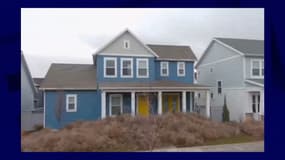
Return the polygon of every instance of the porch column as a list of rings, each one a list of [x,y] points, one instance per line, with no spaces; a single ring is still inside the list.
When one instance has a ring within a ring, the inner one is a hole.
[[[190,92],[190,112],[193,112],[193,99],[194,101],[193,96],[194,92]]]
[[[134,116],[135,116],[135,92],[131,92],[131,115]]]
[[[264,90],[260,91],[260,111],[261,115],[264,115],[264,91],[262,91]]]
[[[186,91],[183,91],[182,94],[182,112],[186,112]]]
[[[161,115],[162,113],[162,92],[160,91],[158,91],[158,114]]]
[[[206,117],[209,118],[210,118],[210,92],[208,89],[206,92]]]
[[[101,119],[104,119],[106,116],[106,93],[107,92],[103,91],[101,93]]]

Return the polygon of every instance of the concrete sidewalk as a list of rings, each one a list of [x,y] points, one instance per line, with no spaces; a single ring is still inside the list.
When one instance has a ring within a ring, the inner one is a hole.
[[[200,146],[193,147],[177,148],[172,148],[156,149],[152,151],[155,152],[264,152],[264,141],[258,141],[256,142],[243,143],[229,144],[218,145]]]

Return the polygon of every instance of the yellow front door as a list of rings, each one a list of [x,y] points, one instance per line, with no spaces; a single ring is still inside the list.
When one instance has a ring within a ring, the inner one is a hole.
[[[164,114],[166,112],[179,112],[180,110],[180,102],[179,95],[177,94],[167,94],[163,96],[163,110]]]
[[[139,95],[138,98],[138,114],[142,116],[148,116],[149,114],[149,107],[148,100],[148,96],[143,95]]]

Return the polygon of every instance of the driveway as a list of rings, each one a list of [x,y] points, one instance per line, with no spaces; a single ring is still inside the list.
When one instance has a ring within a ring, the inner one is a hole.
[[[193,147],[177,148],[171,148],[157,149],[152,151],[155,152],[264,152],[264,141],[258,141],[256,142],[243,143],[229,144],[218,145],[200,146]]]

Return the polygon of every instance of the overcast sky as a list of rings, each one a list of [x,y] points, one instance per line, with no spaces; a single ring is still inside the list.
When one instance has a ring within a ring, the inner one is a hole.
[[[95,51],[114,37],[119,33],[127,28],[131,30],[135,35],[145,43],[164,44],[187,45],[191,47],[198,58],[199,58],[213,37],[247,38],[248,39],[264,39],[264,9],[21,9],[21,49],[24,54],[33,77],[44,77],[51,63],[92,63],[92,55]]]

